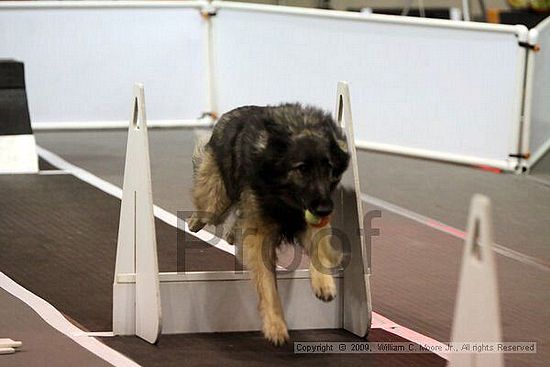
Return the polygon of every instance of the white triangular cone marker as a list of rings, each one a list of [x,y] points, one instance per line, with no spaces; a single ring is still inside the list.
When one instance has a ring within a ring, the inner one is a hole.
[[[120,219],[117,252],[117,268],[115,274],[128,273],[136,273],[135,298],[135,331],[138,336],[151,343],[155,343],[161,332],[161,308],[156,236],[153,209],[150,165],[143,85],[138,83],[134,87],[134,95],[132,109],[132,118],[129,126]]]
[[[491,215],[491,204],[489,199],[482,195],[476,194],[471,201],[466,240],[459,283],[451,340],[456,343],[493,343],[502,341],[496,269],[493,250],[493,233]],[[499,367],[504,366],[502,353],[465,353],[451,353],[448,365],[452,367],[465,367],[484,366]]]

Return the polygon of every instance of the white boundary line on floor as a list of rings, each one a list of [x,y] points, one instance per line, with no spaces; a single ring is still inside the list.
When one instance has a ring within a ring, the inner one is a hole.
[[[436,349],[446,350],[447,346],[424,335],[402,326],[379,314],[373,312],[372,329],[378,328],[418,344],[424,347],[426,346],[435,347],[442,347],[440,348],[434,348],[433,353],[447,360],[451,359],[450,358],[449,354],[445,352],[439,351]]]
[[[0,271],[0,287],[29,306],[46,322],[55,329],[100,358],[117,367],[140,367],[140,365],[130,359],[117,351],[109,347],[93,337],[86,335],[86,333],[67,320],[58,310],[49,303],[43,299],[22,287]]]
[[[41,170],[37,173],[40,175],[65,175],[70,174],[70,173],[63,170]]]
[[[96,332],[90,331],[91,332],[83,331],[81,332],[79,332],[72,335],[76,336],[80,336],[99,337],[114,337],[115,335],[112,331],[98,332],[100,331]]]
[[[55,154],[37,145],[38,155],[49,163],[58,168],[68,172],[83,181],[107,193],[120,199],[122,196],[122,189],[106,181],[83,169],[72,164]],[[388,332],[421,345],[440,346],[445,350],[445,345],[437,340],[428,337],[395,323],[379,314],[373,312],[373,321],[372,328],[380,328]],[[200,239],[223,251],[233,254],[235,254],[235,250],[234,246],[230,245],[225,241],[204,230],[202,230],[197,233],[192,233]],[[166,223],[174,227],[178,226],[178,218],[171,213],[155,205],[154,208],[154,215]],[[441,352],[434,352],[439,356],[445,359],[449,359],[448,354]],[[185,231],[191,234],[186,224]]]
[[[362,200],[366,202],[387,210],[414,221],[427,226],[431,228],[463,240],[466,236],[465,232],[431,218],[422,215],[375,197],[365,194],[361,194]],[[523,264],[531,266],[543,271],[550,272],[550,265],[540,261],[540,260],[509,248],[499,245],[495,243],[493,247],[493,251],[498,254],[519,262]]]

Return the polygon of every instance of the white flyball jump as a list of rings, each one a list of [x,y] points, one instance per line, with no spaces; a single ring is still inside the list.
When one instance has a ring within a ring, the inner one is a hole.
[[[149,156],[143,86],[135,84],[132,117],[129,128],[120,223],[113,290],[113,331],[115,335],[136,335],[151,343],[155,343],[161,333],[219,332],[260,330],[260,319],[257,309],[257,299],[247,271],[189,272],[159,273],[153,211]],[[349,250],[349,260],[347,266],[336,277],[338,296],[332,302],[324,303],[316,298],[311,290],[309,270],[277,271],[279,291],[289,329],[343,328],[361,337],[368,335],[372,317],[372,310],[369,278],[370,274],[369,253],[363,233],[363,217],[356,152],[354,142],[349,90],[346,82],[338,83],[335,115],[345,130],[351,161],[339,187],[335,193],[335,211],[332,222],[342,235],[338,237]],[[230,316],[226,313],[227,308],[235,312]]]
[[[115,335],[136,335],[151,343],[155,343],[161,334],[260,330],[260,319],[257,309],[257,299],[248,271],[159,272],[153,209],[150,167],[143,85],[135,84],[132,108],[132,116],[129,128],[113,292],[113,331]],[[337,236],[348,249],[349,256],[343,271],[336,275],[337,297],[332,302],[324,303],[315,298],[311,289],[309,270],[277,271],[278,288],[289,329],[342,328],[364,338],[371,327],[372,312],[370,286],[370,246],[363,231],[362,210],[356,150],[353,141],[353,127],[348,83],[338,82],[335,116],[344,129],[351,158],[350,165],[334,195],[335,210],[331,226],[345,236]],[[452,333],[452,342],[501,342],[501,330],[496,273],[494,258],[490,200],[482,195],[474,195],[471,204]],[[504,366],[502,353],[451,353],[449,365],[453,367]],[[227,309],[234,310],[232,315],[227,314]]]
[[[502,341],[496,270],[493,248],[494,241],[491,214],[491,203],[488,198],[477,193],[472,199],[468,221],[467,232],[460,276],[452,332],[452,342],[461,343],[494,343]],[[503,353],[451,353],[449,367],[468,367],[483,366],[500,367],[504,366]]]

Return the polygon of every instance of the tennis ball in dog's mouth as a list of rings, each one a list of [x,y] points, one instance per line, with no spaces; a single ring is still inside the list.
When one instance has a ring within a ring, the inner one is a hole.
[[[306,209],[305,212],[305,219],[307,223],[315,227],[322,227],[329,223],[330,219],[330,216],[321,217],[317,216],[310,211]]]

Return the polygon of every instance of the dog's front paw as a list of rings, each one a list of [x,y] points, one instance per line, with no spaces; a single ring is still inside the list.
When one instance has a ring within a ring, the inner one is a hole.
[[[200,219],[202,218],[200,218],[194,214],[188,219],[187,223],[188,223],[189,230],[193,232],[197,232],[203,228],[206,224],[205,222]]]
[[[320,274],[316,276],[312,276],[312,287],[316,297],[325,302],[332,301],[336,296],[336,287],[334,279],[331,275],[324,274]]]
[[[274,346],[280,346],[284,344],[289,340],[289,336],[285,322],[279,318],[275,318],[270,320],[265,321],[263,327],[263,333],[265,338],[271,342]]]

